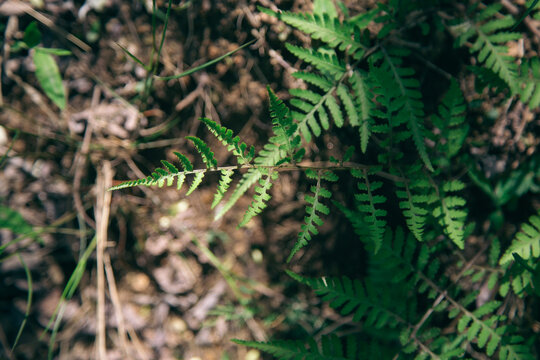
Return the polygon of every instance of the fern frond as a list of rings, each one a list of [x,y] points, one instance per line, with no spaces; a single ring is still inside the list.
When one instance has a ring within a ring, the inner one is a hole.
[[[475,341],[479,348],[485,349],[487,355],[491,357],[499,349],[499,359],[532,359],[534,358],[527,346],[523,344],[523,338],[509,334],[509,329],[508,325],[501,325],[507,318],[503,315],[496,315],[496,310],[499,309],[502,303],[498,301],[490,301],[472,312],[466,311],[459,320],[457,326],[457,332],[466,334],[468,341]],[[482,317],[489,316],[483,320]]]
[[[292,26],[311,36],[311,38],[320,40],[333,48],[337,48],[341,51],[346,51],[356,59],[360,59],[365,52],[365,46],[356,40],[353,36],[354,32],[359,30],[360,28],[348,23],[341,23],[338,18],[331,17],[326,14],[321,14],[295,13],[284,11],[277,13],[261,8],[264,12],[274,16]],[[357,25],[362,25],[367,26],[367,22],[357,22]]]
[[[371,99],[371,95],[367,81],[367,77],[358,70],[356,70],[351,78],[351,82],[355,95],[356,110],[359,115],[359,123],[360,141],[362,153],[366,152],[369,139],[371,133],[371,129],[373,125],[372,108],[373,110],[374,105]]]
[[[406,182],[396,181],[396,195],[399,200],[399,206],[403,212],[407,225],[409,229],[418,241],[423,241],[423,234],[428,212],[429,190],[431,186],[421,171],[420,163],[411,167],[404,176],[410,180]]]
[[[516,235],[511,244],[499,261],[499,264],[503,265],[514,260],[513,256],[514,252],[526,260],[540,257],[540,211],[539,213],[530,217],[528,222],[523,223],[520,230]]]
[[[275,135],[269,139],[269,142],[275,144],[288,155],[288,159],[281,159],[275,164],[278,165],[286,161],[291,163],[296,151],[300,146],[301,141],[300,137],[297,133],[298,125],[294,122],[289,109],[268,86],[268,90],[270,102],[270,113],[273,125],[272,129]]]
[[[421,94],[419,88],[420,83],[416,78],[412,77],[415,73],[411,68],[400,67],[402,62],[401,58],[405,53],[400,50],[395,50],[389,49],[388,51],[383,49],[384,59],[387,69],[392,75],[394,82],[398,87],[399,102],[403,103],[399,110],[395,109],[397,118],[401,118],[404,120],[398,120],[399,123],[405,122],[419,154],[424,163],[429,170],[434,171],[426,150],[424,139],[424,108]]]
[[[221,125],[210,119],[206,118],[201,118],[200,121],[204,123],[211,132],[226,146],[228,151],[233,153],[237,157],[239,165],[249,164],[253,158],[255,153],[255,149],[253,146],[249,147],[243,142],[242,143],[238,136],[234,136],[233,131]]]
[[[370,257],[369,279],[377,284],[387,283],[396,284],[403,284],[406,288],[412,286],[416,285],[420,278],[420,274],[424,274],[426,278],[432,279],[436,278],[439,268],[439,261],[435,258],[431,260],[429,248],[424,244],[418,243],[410,233],[405,234],[402,228],[398,227],[393,233],[390,229],[386,232],[379,252]],[[424,283],[418,290],[421,293],[427,290]]]
[[[268,193],[273,183],[278,177],[278,172],[271,170],[263,169],[265,170],[258,170],[261,171],[265,177],[259,180],[259,186],[256,186],[255,189],[256,194],[253,199],[254,199],[245,214],[243,218],[238,227],[242,227],[246,225],[252,218],[262,212],[263,209],[267,207],[267,202],[271,197]]]
[[[312,65],[324,74],[328,74],[337,80],[342,77],[346,70],[345,66],[334,53],[323,52],[312,49],[306,49],[286,43],[286,48],[293,54],[307,63]]]
[[[394,328],[399,324],[404,322],[402,315],[395,312],[405,310],[404,304],[399,305],[393,302],[390,296],[384,296],[387,289],[383,289],[368,280],[362,282],[356,279],[354,281],[346,276],[339,278],[307,278],[286,269],[287,274],[299,282],[307,285],[314,290],[317,295],[321,297],[323,301],[327,301],[332,308],[339,309],[340,314],[344,316],[353,314],[353,321],[358,322],[362,320],[365,326],[373,326],[378,329],[385,327]]]
[[[240,180],[237,185],[235,189],[223,207],[219,208],[215,215],[215,220],[219,219],[228,212],[241,197],[262,177],[262,173],[256,169],[252,168],[247,171]]]
[[[306,194],[304,198],[309,205],[306,208],[305,224],[301,225],[301,231],[298,235],[297,240],[287,259],[288,263],[293,257],[302,247],[306,246],[311,239],[312,235],[317,235],[318,231],[316,226],[322,226],[323,222],[318,213],[318,212],[328,216],[330,211],[328,207],[321,202],[321,198],[329,199],[333,193],[321,186],[321,180],[325,180],[333,182],[337,181],[338,179],[337,175],[330,171],[325,172],[319,171],[317,174],[314,170],[308,169],[306,172],[306,177],[317,180],[317,184],[311,187],[310,189],[313,195]]]
[[[449,160],[457,154],[461,148],[468,133],[469,127],[465,122],[465,115],[466,107],[462,93],[457,82],[453,80],[439,107],[439,114],[433,116],[433,124],[440,130],[440,134],[436,140],[437,148],[442,155],[439,159]]]
[[[370,251],[376,254],[382,243],[383,236],[385,231],[386,221],[382,219],[386,216],[386,211],[378,207],[386,202],[386,197],[382,195],[377,195],[373,193],[382,187],[382,182],[378,181],[370,181],[368,175],[368,170],[352,170],[351,173],[354,177],[364,180],[357,185],[360,192],[355,195],[357,215],[361,215],[363,223],[367,226],[364,228],[357,228],[356,231],[362,241],[366,242],[369,246]]]
[[[453,195],[457,192],[461,190],[466,186],[460,180],[454,180],[444,183],[441,189],[437,189],[438,195],[433,195],[439,198],[432,198],[439,203],[434,208],[433,213],[434,217],[439,219],[439,222],[448,236],[460,249],[464,249],[465,222],[467,215],[465,199],[459,196]]]
[[[187,136],[186,139],[191,140],[194,144],[197,150],[200,154],[202,158],[208,169],[213,169],[217,168],[217,162],[215,158],[214,159],[214,154],[206,143],[201,139],[197,137],[193,136]]]
[[[470,53],[477,53],[479,62],[483,64],[488,68],[495,72],[501,79],[505,81],[514,95],[517,91],[517,65],[512,57],[508,55],[508,50],[506,46],[501,44],[520,39],[523,34],[501,30],[513,27],[514,19],[510,16],[506,16],[500,17],[499,11],[503,6],[500,4],[493,4],[480,11],[474,19],[464,24],[462,33],[457,37],[457,42],[460,46],[475,36],[476,38],[470,48]]]
[[[277,340],[266,342],[249,341],[234,339],[232,341],[240,345],[248,346],[267,353],[274,356],[280,360],[297,360],[301,359],[320,360],[356,360],[360,358],[361,354],[358,349],[357,341],[356,337],[348,336],[344,338],[344,345],[339,337],[333,334],[322,336],[320,348],[313,338],[303,341],[290,341]]]
[[[539,60],[536,56],[528,61],[523,61],[520,70],[519,83],[525,85],[519,89],[520,98],[524,103],[528,103],[529,109],[534,110],[540,106],[540,59]]]
[[[232,176],[234,173],[234,171],[229,169],[230,170],[222,170],[221,173],[221,178],[219,182],[217,191],[215,194],[211,207],[213,209],[220,203],[229,187],[230,184],[232,180]]]

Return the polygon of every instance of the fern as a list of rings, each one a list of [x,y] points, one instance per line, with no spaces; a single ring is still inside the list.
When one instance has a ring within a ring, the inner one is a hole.
[[[439,107],[439,113],[433,116],[433,124],[439,129],[440,133],[436,139],[437,149],[441,155],[438,158],[442,161],[447,161],[457,155],[463,144],[468,133],[469,127],[465,122],[466,119],[464,114],[466,109],[463,96],[456,81],[451,81],[449,89],[445,95]]]
[[[539,213],[530,217],[528,222],[522,224],[520,232],[517,233],[511,244],[498,263],[503,265],[508,263],[514,259],[513,254],[517,254],[526,260],[540,257],[540,210]]]
[[[256,194],[253,201],[245,214],[243,219],[238,226],[239,227],[245,226],[253,217],[257,215],[267,206],[266,203],[271,197],[268,192],[272,185],[272,182],[276,180],[278,176],[278,173],[271,170],[261,171],[264,176],[259,182],[259,186],[256,186],[255,189]]]
[[[401,66],[403,61],[402,57],[408,55],[408,51],[400,49],[388,49],[382,48],[382,51],[374,55],[372,61],[382,60],[382,64],[375,74],[378,78],[378,88],[377,94],[391,98],[386,100],[384,105],[388,108],[389,113],[386,114],[385,118],[392,123],[393,127],[402,124],[406,124],[408,131],[408,136],[412,137],[414,143],[420,157],[428,169],[434,171],[426,149],[424,141],[424,111],[419,88],[420,84],[417,79],[412,77],[415,73],[413,69]],[[389,91],[390,87],[395,90]],[[380,77],[384,72],[385,76]]]
[[[461,32],[457,39],[457,45],[461,46],[466,42],[474,38],[476,38],[469,50],[473,53],[477,53],[478,61],[497,74],[504,80],[511,90],[513,94],[517,93],[517,76],[518,68],[513,58],[507,54],[509,49],[502,44],[520,39],[522,35],[518,33],[503,30],[510,28],[514,25],[514,19],[510,16],[504,16],[500,17],[499,11],[503,6],[497,3],[488,6],[483,10],[477,13],[475,18],[456,27]]]
[[[461,190],[466,186],[460,180],[453,180],[444,183],[440,188],[436,185],[436,191],[431,197],[431,201],[437,203],[433,211],[433,216],[439,219],[439,222],[448,236],[460,249],[464,249],[465,222],[467,215],[465,199],[454,194]]]
[[[519,83],[525,85],[519,89],[520,98],[523,102],[528,103],[528,106],[532,109],[537,109],[540,105],[540,60],[537,58],[532,58],[527,61],[523,61],[520,70]]]
[[[355,194],[355,210],[351,210],[336,202],[334,203],[346,216],[352,224],[361,241],[367,244],[369,250],[375,253],[378,251],[381,245],[385,229],[386,221],[382,219],[386,216],[386,211],[377,207],[386,202],[386,197],[373,193],[382,187],[382,182],[378,181],[371,182],[368,177],[369,172],[366,170],[352,170],[351,174],[355,177],[363,180],[363,182],[359,182],[357,186],[361,193]]]
[[[359,359],[361,355],[356,338],[350,336],[344,337],[344,345],[339,337],[333,335],[322,335],[320,347],[314,339],[310,339],[306,342],[302,341],[284,341],[276,340],[268,342],[259,342],[234,339],[232,341],[238,344],[254,348],[265,352],[276,357],[277,359],[284,360],[308,359],[313,360],[352,360]]]
[[[298,238],[287,260],[288,263],[298,251],[305,246],[306,246],[311,239],[312,234],[317,236],[318,232],[316,226],[320,226],[324,223],[317,213],[318,212],[328,216],[330,209],[321,202],[321,198],[329,199],[331,196],[331,192],[321,186],[321,180],[324,180],[334,182],[338,180],[338,176],[330,171],[325,172],[321,171],[315,174],[315,171],[308,169],[306,172],[306,177],[317,180],[317,184],[311,187],[312,196],[306,194],[304,199],[309,205],[306,209],[305,223],[301,227],[301,231],[298,235]]]
[[[233,131],[207,118],[201,118],[200,121],[202,121],[213,134],[226,146],[228,151],[233,153],[237,158],[240,165],[249,164],[253,158],[255,153],[255,149],[252,145],[248,151],[248,146],[243,142],[241,142],[239,136],[234,136]]]
[[[277,18],[309,35],[314,39],[320,40],[332,48],[338,49],[341,51],[346,51],[356,59],[360,59],[365,52],[365,46],[357,41],[352,35],[359,32],[360,28],[365,28],[375,13],[370,13],[360,21],[359,20],[341,23],[338,18],[327,13],[321,14],[295,13],[284,11],[277,13],[260,7],[259,9],[264,12]]]
[[[353,314],[352,322],[357,322],[363,319],[366,326],[372,326],[378,329],[385,327],[393,328],[404,322],[403,318],[401,313],[405,313],[405,304],[398,305],[393,303],[392,298],[388,289],[382,289],[374,283],[370,281],[362,282],[358,280],[353,281],[349,278],[345,276],[338,278],[306,278],[293,272],[286,270],[287,274],[299,282],[307,285],[314,290],[317,295],[321,296],[322,300],[329,302],[330,307],[338,309],[342,316]]]
[[[222,170],[221,173],[221,178],[219,182],[218,187],[213,200],[211,207],[213,209],[220,203],[229,187],[230,183],[232,180],[232,176],[234,173],[234,171],[229,169],[227,170]]]
[[[428,217],[428,206],[430,185],[423,173],[421,171],[421,164],[416,164],[410,167],[404,176],[410,181],[400,181],[396,182],[396,195],[399,200],[399,206],[403,212],[408,228],[418,241],[423,241],[424,227]]]

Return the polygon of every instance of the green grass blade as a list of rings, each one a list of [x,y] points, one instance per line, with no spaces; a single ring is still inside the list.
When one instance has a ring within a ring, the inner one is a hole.
[[[17,254],[17,258],[18,257],[25,271],[26,277],[27,277],[28,289],[27,303],[25,312],[25,316],[20,326],[14,342],[11,349],[12,353],[16,347],[24,329],[30,312],[32,303],[33,287],[31,272],[20,254]]]
[[[203,69],[212,65],[231,55],[240,50],[252,44],[255,40],[251,40],[243,45],[217,58],[194,68],[188,70],[180,74],[166,77],[155,76],[159,79],[162,80],[169,80],[176,79],[187,76],[193,73]]]

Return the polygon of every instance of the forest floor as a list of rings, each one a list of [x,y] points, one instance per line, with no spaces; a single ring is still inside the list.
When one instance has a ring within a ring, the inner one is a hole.
[[[212,147],[220,164],[236,164],[217,140],[210,138],[198,118],[206,116],[236,131],[247,144],[265,144],[271,125],[267,108],[267,84],[283,99],[296,80],[290,74],[299,67],[283,49],[284,39],[309,45],[309,40],[256,10],[257,5],[296,11],[309,11],[310,0],[174,1],[158,71],[161,76],[174,75],[222,55],[252,40],[256,42],[213,66],[177,80],[154,79],[146,92],[147,71],[125,53],[124,48],[148,64],[153,44],[151,1],[105,1],[45,0],[41,7],[18,0],[4,0],[0,5],[2,60],[0,104],[0,157],[12,147],[0,174],[0,204],[18,212],[33,229],[39,230],[38,241],[24,240],[8,250],[12,256],[0,262],[0,358],[46,359],[51,333],[43,334],[82,255],[96,233],[107,237],[101,260],[92,254],[75,295],[65,305],[53,353],[60,359],[94,359],[99,348],[106,350],[109,359],[258,359],[258,353],[230,342],[231,338],[265,340],[277,334],[293,332],[314,333],[321,325],[318,319],[336,319],[336,314],[286,277],[283,265],[303,220],[303,185],[298,185],[299,173],[281,175],[267,211],[240,230],[236,227],[251,199],[246,197],[221,219],[214,222],[211,204],[218,178],[209,176],[200,190],[185,198],[186,190],[143,188],[106,192],[107,186],[149,175],[164,159],[174,163],[174,150],[198,158],[185,137],[192,134],[205,139]],[[355,243],[344,220],[329,218],[320,230],[325,242],[315,242],[290,269],[310,263],[303,271],[307,276],[324,267],[328,274],[342,262],[351,265],[340,273],[351,274],[362,272],[361,260],[346,250]],[[69,101],[62,112],[44,94],[36,79],[30,51],[14,47],[32,21],[37,21],[44,47],[70,50],[72,55],[56,57]],[[485,153],[486,168],[496,171],[514,166],[538,144],[531,127],[528,134],[519,133],[535,116],[525,108],[502,124],[495,124],[489,134],[476,134],[481,141],[499,144],[498,151],[508,155],[493,157]],[[26,312],[29,284],[25,266],[31,274],[32,307],[15,352],[9,351]],[[351,1],[349,8],[356,14],[373,5],[374,1]],[[12,232],[0,228],[1,245],[17,237]],[[163,29],[163,19],[156,20],[158,42]],[[165,1],[157,1],[161,16],[166,9]],[[104,320],[99,318],[98,304],[104,304]],[[333,149],[313,149],[328,157]],[[105,343],[97,347],[98,334],[104,334]],[[530,139],[521,144],[512,140]]]

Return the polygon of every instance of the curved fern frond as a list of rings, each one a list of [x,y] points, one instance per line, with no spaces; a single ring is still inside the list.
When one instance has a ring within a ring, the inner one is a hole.
[[[330,211],[328,207],[321,202],[321,198],[329,199],[333,193],[321,186],[321,180],[324,180],[334,182],[338,180],[337,175],[330,171],[324,172],[320,170],[317,174],[314,170],[308,169],[306,172],[306,176],[311,179],[316,179],[317,181],[316,185],[312,186],[310,189],[313,195],[305,195],[304,200],[309,204],[306,208],[305,224],[301,225],[301,231],[298,235],[297,240],[286,262],[290,262],[294,255],[302,248],[307,245],[313,235],[317,235],[318,231],[316,226],[322,226],[323,222],[318,213],[328,215]]]
[[[424,226],[426,222],[428,213],[428,207],[430,184],[422,173],[420,163],[418,163],[410,168],[404,176],[410,180],[405,182],[396,181],[396,195],[399,200],[399,205],[406,220],[407,226],[418,241],[423,241]]]
[[[460,249],[464,249],[465,222],[467,215],[465,199],[459,196],[453,195],[457,192],[461,190],[466,186],[460,180],[453,180],[443,184],[442,188],[436,188],[437,195],[431,199],[438,202],[433,211],[434,217],[439,219],[439,222],[448,236]]]
[[[263,209],[267,207],[267,202],[271,197],[268,193],[273,183],[278,177],[278,172],[271,170],[263,169],[265,170],[260,170],[265,177],[259,180],[259,186],[256,186],[255,189],[256,194],[253,199],[254,199],[245,214],[243,218],[238,227],[242,227],[246,225],[252,218],[262,212]]]
[[[193,191],[197,189],[200,184],[201,184],[203,179],[205,175],[205,172],[204,172],[200,171],[202,172],[197,172],[194,177],[189,189],[188,190],[186,194],[186,196],[189,196]]]
[[[206,118],[201,118],[200,121],[204,123],[211,132],[226,146],[228,151],[233,153],[237,157],[239,165],[249,164],[253,158],[255,153],[255,149],[253,146],[249,147],[243,142],[242,143],[238,136],[234,136],[233,131],[221,125],[210,119]]]
[[[352,87],[355,94],[355,107],[358,114],[358,121],[360,136],[360,141],[362,153],[366,152],[369,139],[371,133],[371,129],[373,125],[372,109],[375,107],[371,99],[372,96],[367,81],[367,76],[362,73],[359,70],[354,72],[353,76],[351,78]]]
[[[249,169],[243,176],[238,183],[236,187],[231,195],[228,199],[224,206],[218,209],[215,215],[215,220],[219,219],[228,212],[241,197],[262,177],[262,173],[256,169]]]
[[[435,258],[430,260],[430,252],[428,247],[424,244],[419,244],[413,237],[411,233],[405,234],[402,228],[398,227],[393,233],[390,229],[386,232],[379,252],[370,257],[370,267],[369,278],[375,283],[410,284],[414,287],[421,278],[422,273],[428,279],[436,278],[440,265],[439,261]],[[424,282],[418,290],[421,293],[427,290],[426,284]]]
[[[386,211],[378,207],[386,202],[386,197],[382,195],[377,195],[373,193],[382,187],[382,182],[378,181],[371,182],[368,177],[369,171],[365,170],[352,170],[351,173],[354,177],[364,180],[358,183],[359,194],[355,194],[355,199],[356,211],[352,211],[339,205],[340,208],[355,227],[355,231],[361,241],[365,242],[371,252],[376,253],[380,248],[385,230],[386,222],[383,218],[386,216]]]
[[[524,103],[528,103],[529,109],[534,110],[540,106],[540,59],[539,60],[536,56],[528,61],[523,61],[520,70],[519,83],[525,85],[519,89],[520,98]]]
[[[284,162],[292,162],[296,151],[300,146],[301,141],[300,137],[297,133],[298,125],[294,122],[289,109],[277,95],[272,91],[270,87],[267,87],[270,101],[270,114],[272,119],[273,125],[272,129],[275,135],[269,139],[269,142],[275,144],[289,156],[285,159],[281,159],[275,164],[278,165]]]
[[[393,94],[397,96],[396,103],[391,106],[394,113],[392,120],[398,124],[405,123],[415,145],[421,159],[429,170],[434,171],[428,155],[424,141],[425,136],[424,123],[424,106],[422,100],[422,96],[419,89],[420,83],[414,76],[415,72],[412,68],[401,67],[402,63],[402,57],[409,53],[400,49],[388,49],[382,48],[381,52],[383,63],[380,71],[389,72],[391,81],[386,83],[387,76],[381,79],[382,83],[380,85],[384,87],[382,91],[387,91],[388,87],[393,86],[397,87]]]
[[[300,359],[321,360],[356,360],[362,357],[359,351],[357,339],[351,336],[347,336],[343,340],[333,334],[322,336],[320,347],[312,338],[305,341],[277,340],[266,342],[247,341],[238,339],[231,340],[238,344],[254,348],[262,351],[274,356],[280,360],[296,360]]]
[[[476,17],[472,20],[460,25],[458,29],[462,32],[457,39],[458,46],[462,46],[466,42],[476,37],[470,49],[470,53],[477,53],[478,60],[497,74],[504,80],[511,90],[514,95],[517,91],[517,72],[518,68],[513,58],[508,55],[508,49],[504,44],[510,41],[514,41],[522,38],[522,34],[503,30],[513,27],[514,23],[514,19],[510,16],[503,16],[498,12],[503,6],[498,3],[488,6],[483,10],[477,13]]]
[[[229,169],[227,170],[222,170],[221,173],[221,178],[218,185],[218,188],[215,194],[211,207],[213,209],[220,203],[229,187],[230,184],[232,180],[232,176],[234,173],[234,171]]]
[[[499,309],[502,303],[498,301],[490,301],[472,312],[466,311],[465,310],[457,325],[457,332],[466,334],[468,341],[475,341],[479,348],[485,348],[486,354],[491,357],[499,349],[499,359],[510,359],[514,360],[523,359],[532,359],[534,358],[527,346],[523,344],[523,337],[511,335],[508,325],[500,325],[506,320],[506,316],[496,314],[496,310]],[[487,317],[486,319],[481,319]]]
[[[499,264],[503,265],[514,260],[513,254],[515,253],[522,257],[525,260],[540,257],[540,212],[536,215],[532,215],[529,219],[529,221],[522,224],[520,230],[516,235],[511,244],[499,261]]]
[[[307,285],[314,290],[317,295],[321,297],[323,301],[327,301],[332,308],[339,309],[340,314],[344,316],[353,314],[353,321],[356,322],[363,320],[363,324],[367,326],[373,326],[378,329],[385,327],[392,328],[404,323],[403,315],[407,306],[403,303],[397,305],[387,293],[391,290],[381,288],[368,280],[362,282],[356,279],[353,281],[346,276],[339,278],[307,278],[286,269],[287,274],[299,282]]]
[[[184,182],[186,173],[194,173],[193,165],[186,156],[177,152],[173,152],[178,158],[184,170],[185,171],[180,171],[172,164],[165,160],[160,161],[164,166],[164,168],[156,168],[149,177],[139,179],[126,181],[119,184],[108,189],[110,191],[139,186],[152,186],[157,185],[158,187],[169,186],[173,185],[175,178],[177,179],[177,189],[180,190]]]
[[[441,131],[435,142],[438,150],[443,155],[438,157],[443,161],[449,160],[457,154],[461,148],[468,133],[469,127],[465,122],[465,115],[466,107],[464,99],[458,84],[455,80],[453,80],[439,107],[439,114],[433,116],[433,124]]]
[[[360,24],[365,28],[370,21],[356,21],[356,26],[348,22],[341,23],[337,17],[330,17],[327,13],[323,14],[295,13],[284,11],[277,13],[261,7],[260,10],[279,19],[316,39],[320,40],[333,48],[337,48],[341,51],[346,51],[356,59],[361,58],[365,52],[365,46],[356,40],[352,35],[360,30]],[[372,13],[372,17],[376,14]]]
[[[214,154],[206,143],[201,139],[197,137],[193,136],[187,136],[186,139],[191,140],[194,144],[197,150],[201,155],[201,156],[208,169],[213,169],[217,168],[217,162],[215,158],[214,159]]]
[[[318,51],[313,49],[307,49],[286,43],[286,48],[293,54],[302,60],[316,68],[323,73],[332,76],[336,80],[340,79],[344,74],[346,70],[346,66],[338,58],[335,53]]]

